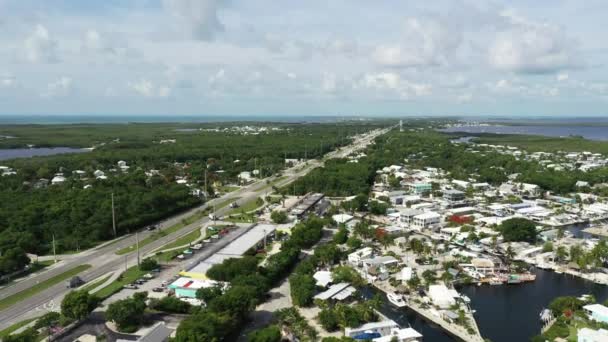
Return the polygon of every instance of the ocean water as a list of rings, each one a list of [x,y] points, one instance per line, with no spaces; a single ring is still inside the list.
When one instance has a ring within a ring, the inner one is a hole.
[[[90,149],[84,149],[64,147],[56,147],[54,148],[30,148],[8,149],[0,149],[0,160],[5,160],[19,158],[27,158],[37,156],[46,156],[59,154],[72,153],[81,153],[90,152]]]
[[[317,123],[328,122],[333,122],[351,119],[359,119],[361,118],[350,116],[312,116],[290,115],[237,115],[233,116],[227,115],[122,115],[0,115],[0,124],[62,124],[95,123],[99,124],[108,123],[163,123],[167,122],[180,123],[232,122],[242,121],[257,122],[284,122],[288,123],[309,122]]]
[[[534,125],[501,125],[479,126],[471,126],[451,127],[439,130],[443,132],[457,132],[470,133],[474,134],[479,133],[508,134],[535,135],[540,135],[554,137],[559,137],[580,136],[590,140],[608,141],[608,126],[598,125],[599,126],[587,125],[583,125],[579,123],[573,123],[570,125],[561,124],[557,125],[548,124],[544,125],[540,124]]]

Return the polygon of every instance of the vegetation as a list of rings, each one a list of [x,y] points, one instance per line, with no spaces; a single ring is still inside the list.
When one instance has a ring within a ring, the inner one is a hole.
[[[151,271],[159,268],[159,265],[157,261],[151,258],[147,258],[143,260],[142,260],[139,266],[139,269],[142,271]]]
[[[532,221],[522,218],[511,218],[501,223],[499,229],[503,236],[504,240],[508,242],[515,241],[524,241],[526,242],[535,243],[537,238],[538,233],[536,229],[536,225]]]
[[[271,325],[271,326],[251,332],[248,336],[248,341],[253,342],[281,342],[281,333],[279,327],[275,325]]]
[[[208,304],[205,308],[185,319],[177,329],[175,341],[179,342],[202,341],[214,341],[229,340],[237,334],[241,326],[258,303],[263,300],[267,291],[286,277],[294,266],[299,260],[300,250],[313,245],[320,240],[323,226],[325,221],[316,217],[312,217],[296,226],[293,230],[291,237],[283,243],[279,252],[270,256],[263,267],[257,266],[257,257],[249,256],[241,258],[224,260],[222,264],[215,265],[206,273],[210,278],[230,282],[230,287],[223,293],[218,289],[197,292],[197,296]]]
[[[141,270],[136,266],[132,266],[134,267],[129,268],[124,272],[114,281],[94,294],[101,299],[104,299],[109,297],[115,293],[121,290],[125,285],[133,283],[136,280],[142,277],[146,272]]]
[[[137,329],[144,320],[144,312],[146,308],[147,292],[137,292],[132,297],[117,301],[109,305],[105,313],[106,319],[115,323],[119,331],[124,332],[131,333],[137,330]]]
[[[313,298],[316,292],[316,280],[309,274],[295,274],[289,277],[289,281],[291,294],[291,298],[294,305],[302,307],[310,306],[313,302]]]
[[[288,219],[287,215],[284,211],[276,210],[271,213],[271,218],[274,223],[281,224],[286,223]]]
[[[186,314],[192,310],[192,306],[188,303],[175,297],[168,296],[160,299],[154,298],[150,299],[149,308],[155,310],[171,313]]]
[[[116,235],[120,236],[202,203],[202,199],[191,194],[191,189],[175,182],[183,176],[198,189],[203,188],[207,178],[207,193],[213,193],[213,184],[220,188],[224,184],[237,182],[239,173],[257,168],[263,177],[276,174],[285,166],[285,158],[315,158],[350,142],[349,136],[385,123],[344,123],[338,126],[331,124],[271,124],[279,129],[248,136],[230,128],[240,123],[222,124],[151,124],[63,125],[6,125],[0,127],[0,134],[16,137],[0,141],[0,148],[25,147],[29,145],[45,146],[96,147],[90,152],[17,159],[4,161],[3,164],[14,169],[18,174],[0,179],[0,199],[4,204],[0,210],[0,256],[14,255],[8,262],[0,259],[0,272],[6,273],[23,267],[26,263],[22,251],[39,255],[50,253],[54,236],[58,253],[76,251],[90,247],[114,237],[111,210],[111,194],[114,194],[116,213]],[[67,178],[63,184],[45,186],[59,172]],[[127,161],[129,172],[120,172],[116,166],[119,161]],[[108,179],[98,179],[94,173],[97,169],[104,172]],[[175,139],[174,143],[159,143],[164,139]],[[308,147],[310,141],[320,142]]]
[[[82,290],[78,291],[73,291],[67,294],[62,301],[61,306],[61,314],[65,317],[72,320],[80,320],[86,318],[89,314],[98,304],[98,300],[94,295],[90,295],[87,291]]]
[[[374,301],[367,301],[351,305],[339,303],[332,307],[328,307],[322,310],[321,311],[318,316],[319,322],[323,327],[326,330],[330,332],[349,327],[358,327],[366,323],[376,321],[378,318],[377,314],[375,310],[376,306]]]

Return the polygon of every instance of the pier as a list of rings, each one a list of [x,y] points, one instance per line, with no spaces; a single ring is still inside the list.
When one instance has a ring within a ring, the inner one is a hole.
[[[426,320],[431,322],[442,328],[446,332],[462,341],[469,342],[485,342],[481,335],[475,319],[470,311],[466,311],[466,317],[475,333],[473,334],[469,333],[465,327],[446,320],[436,313],[431,311],[412,301],[410,296],[406,301],[407,307]],[[393,292],[390,285],[384,282],[378,282],[373,284],[377,289],[385,293]]]

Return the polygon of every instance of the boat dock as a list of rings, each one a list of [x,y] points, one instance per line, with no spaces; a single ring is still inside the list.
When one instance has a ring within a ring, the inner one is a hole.
[[[471,326],[475,332],[474,334],[470,334],[465,327],[446,320],[436,313],[424,308],[420,305],[411,300],[407,300],[407,307],[425,319],[437,325],[449,334],[462,341],[469,342],[484,342],[484,340],[480,333],[478,326],[471,312],[466,313],[467,318],[471,324]],[[375,287],[386,294],[393,291],[388,284],[378,282],[373,284]]]

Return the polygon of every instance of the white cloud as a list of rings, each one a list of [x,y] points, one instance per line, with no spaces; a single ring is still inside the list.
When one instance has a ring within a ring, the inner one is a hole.
[[[171,88],[165,85],[161,85],[157,86],[153,82],[146,79],[141,80],[133,83],[129,83],[129,87],[137,93],[142,96],[147,97],[154,97],[163,98],[168,97],[171,93]]]
[[[72,90],[73,86],[73,82],[71,78],[66,76],[62,76],[57,80],[48,84],[46,89],[42,94],[41,92],[41,97],[48,98],[60,97],[67,96]]]
[[[566,73],[559,73],[556,77],[557,81],[561,82],[566,81],[569,79],[569,75]]]
[[[445,21],[438,18],[409,18],[406,22],[406,28],[401,42],[397,44],[385,45],[378,46],[372,54],[372,58],[378,65],[389,67],[413,67],[437,65],[449,64],[457,48],[461,45],[462,39],[461,33],[457,28],[452,28]]]
[[[470,93],[464,93],[466,94],[462,94],[457,97],[457,102],[460,103],[469,103],[472,101],[473,97],[474,96]]]
[[[498,33],[490,47],[488,53],[490,64],[497,69],[522,73],[547,73],[580,66],[579,54],[577,50],[578,45],[577,41],[567,36],[565,32],[560,27],[546,23],[537,23],[529,21],[511,12],[504,12],[503,16],[510,20],[510,28]]]
[[[224,30],[224,26],[220,21],[218,15],[219,9],[225,4],[226,0],[164,0],[163,3],[165,7],[185,25],[194,39],[209,41],[213,39],[215,34]]]
[[[372,89],[379,91],[387,91],[390,93],[395,93],[402,98],[408,99],[406,98],[425,96],[432,94],[432,86],[428,84],[417,83],[402,79],[399,74],[392,72],[383,72],[381,73],[369,73],[364,75],[360,83],[363,88]]]
[[[45,26],[38,24],[30,35],[24,40],[24,52],[26,60],[35,63],[41,62],[48,63],[58,62],[57,51],[57,42],[51,36],[48,30]]]
[[[331,93],[336,91],[337,87],[337,84],[336,75],[332,73],[328,73],[326,72],[322,74],[321,89],[325,92]]]
[[[0,87],[5,88],[11,88],[15,86],[16,82],[16,81],[15,77],[11,76],[0,76]]]

